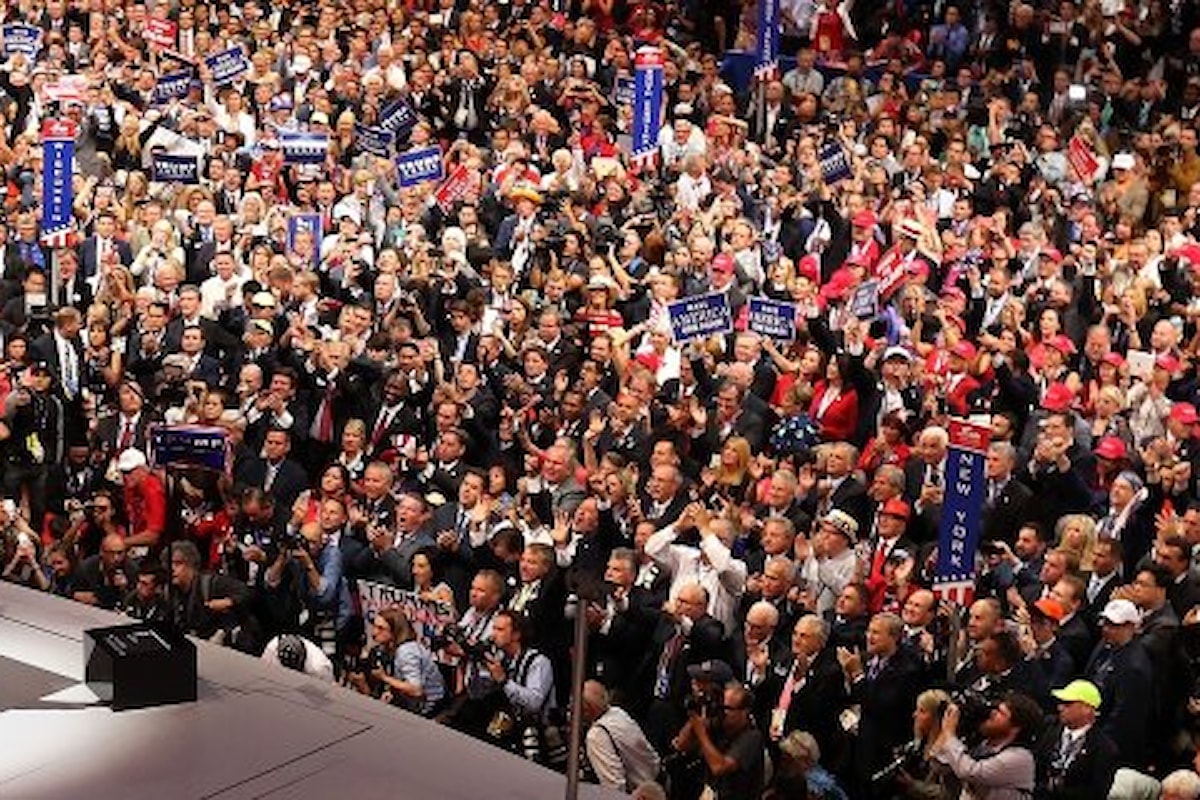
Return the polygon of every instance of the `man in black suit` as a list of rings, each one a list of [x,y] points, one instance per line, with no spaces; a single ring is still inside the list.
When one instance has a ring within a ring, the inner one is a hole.
[[[424,427],[421,406],[411,398],[409,382],[401,371],[394,371],[388,375],[378,396],[366,400],[365,420],[367,428],[369,450],[376,459],[387,459],[408,441],[420,436]]]
[[[837,657],[849,688],[849,700],[860,705],[857,742],[854,749],[853,770],[855,789],[851,796],[863,798],[877,797],[878,788],[870,785],[870,776],[891,761],[894,749],[912,737],[911,715],[916,698],[922,687],[924,668],[919,659],[907,649],[900,646],[904,623],[899,616],[883,612],[872,618],[868,628],[866,653],[841,648],[837,649]]]
[[[718,391],[715,403],[715,414],[710,415],[705,443],[709,452],[719,452],[725,441],[732,436],[739,436],[748,440],[752,452],[760,452],[765,442],[766,430],[763,418],[747,409],[747,392],[737,384],[727,380]]]
[[[645,492],[640,501],[644,518],[654,522],[657,528],[661,529],[677,521],[689,503],[689,498],[684,489],[682,473],[676,465],[660,464],[653,468],[646,484]]]
[[[1096,723],[1102,699],[1099,689],[1090,681],[1076,680],[1052,693],[1058,704],[1058,722],[1047,729],[1041,739],[1043,745],[1037,761],[1040,766],[1036,796],[1052,800],[1087,800],[1108,796],[1119,761],[1117,746]]]
[[[202,297],[199,289],[193,285],[185,285],[179,289],[177,315],[167,323],[164,343],[169,351],[178,351],[184,332],[188,328],[199,327],[204,335],[205,352],[210,356],[223,361],[227,364],[232,364],[236,355],[240,355],[242,343],[217,322],[201,315]]]
[[[982,541],[1002,541],[1011,545],[1015,542],[1019,528],[1026,520],[1026,509],[1033,496],[1032,490],[1022,482],[1014,479],[1017,451],[1010,442],[993,442],[989,447],[986,459],[985,471],[987,478],[982,523]]]
[[[1132,601],[1118,598],[1109,602],[1099,615],[1102,637],[1084,671],[1084,676],[1098,687],[1103,699],[1098,727],[1117,744],[1121,766],[1143,768],[1146,762],[1146,743],[1150,737],[1150,726],[1154,704],[1154,669],[1145,649],[1136,634],[1141,615]]]
[[[915,519],[913,535],[923,542],[935,539],[939,528],[947,476],[947,461],[949,434],[945,429],[937,426],[930,426],[920,433],[912,454],[905,466],[906,483],[905,498],[913,507]]]
[[[782,153],[784,145],[790,138],[797,121],[796,114],[787,100],[787,92],[781,80],[771,80],[766,85],[763,103],[749,120],[749,138],[762,146],[767,154]]]
[[[266,433],[262,457],[248,459],[240,475],[236,476],[239,483],[268,492],[275,498],[277,505],[289,510],[296,498],[308,485],[306,473],[298,463],[288,458],[291,447],[291,434],[286,430],[275,428]]]
[[[669,752],[670,740],[678,731],[685,717],[682,701],[691,688],[686,668],[719,658],[723,653],[724,628],[718,620],[707,613],[709,600],[707,591],[698,583],[689,583],[680,588],[674,599],[666,603],[652,638],[652,646],[645,651],[638,682],[639,702],[633,708],[647,709],[645,731],[658,752]]]
[[[129,244],[123,240],[116,238],[116,217],[109,211],[101,211],[95,219],[93,235],[86,238],[80,245],[79,258],[84,276],[90,278],[102,273],[104,264],[118,264],[127,267],[133,263],[133,255]]]
[[[807,493],[806,510],[812,515],[824,516],[836,509],[849,514],[858,524],[858,531],[868,530],[871,522],[871,501],[864,484],[853,475],[859,451],[852,445],[843,441],[828,445],[824,466],[825,478],[816,485],[815,490]]]
[[[1095,640],[1092,626],[1084,615],[1086,604],[1086,584],[1078,575],[1066,575],[1060,579],[1051,587],[1050,598],[1061,604],[1066,614],[1059,621],[1056,638],[1070,656],[1076,671],[1086,664],[1094,646]]]
[[[34,340],[30,346],[34,360],[45,362],[49,365],[60,394],[69,404],[79,398],[83,383],[83,351],[79,336],[82,325],[82,314],[72,306],[56,310],[53,317],[54,325],[51,331]]]
[[[151,414],[144,409],[144,397],[141,386],[136,381],[126,380],[117,389],[118,408],[116,412],[99,418],[91,437],[91,450],[105,459],[113,457],[131,447],[146,452],[148,443],[148,430],[153,421]]]
[[[1177,616],[1181,619],[1193,608],[1200,604],[1200,583],[1191,569],[1191,547],[1185,538],[1178,536],[1171,536],[1155,549],[1154,558],[1167,572],[1172,581],[1167,591],[1168,599]]]
[[[456,366],[465,361],[474,361],[478,349],[479,335],[473,329],[469,306],[465,300],[453,299],[446,304],[446,312],[449,322],[449,328],[443,327],[438,337],[439,352],[448,373],[453,372]]]
[[[563,329],[561,313],[557,309],[549,308],[541,313],[538,319],[537,336],[545,350],[547,357],[549,374],[553,377],[564,371],[569,375],[574,375],[579,364],[581,354],[578,346],[567,337]]]
[[[1093,569],[1087,581],[1085,592],[1086,599],[1081,612],[1090,630],[1098,626],[1100,612],[1106,607],[1116,588],[1122,584],[1120,570],[1124,557],[1123,546],[1119,540],[1111,539],[1099,539],[1093,549]]]
[[[651,646],[656,620],[649,591],[635,584],[638,572],[638,557],[633,549],[617,548],[609,556],[604,578],[610,590],[606,599],[588,608],[589,638],[588,650],[592,654],[593,676],[611,690],[628,709],[636,708],[629,702],[640,695],[636,683],[638,676],[638,654],[646,652]]]
[[[757,690],[768,703],[769,713],[758,722],[767,728],[769,737],[777,742],[795,730],[803,730],[813,734],[823,754],[828,754],[830,764],[836,757],[839,738],[838,717],[846,699],[845,681],[833,647],[829,646],[829,628],[818,616],[808,615],[797,620],[792,631],[790,655]]]
[[[168,356],[164,360],[164,365],[173,360],[177,361],[183,370],[185,381],[201,381],[210,389],[218,386],[221,380],[220,362],[205,352],[205,336],[202,328],[198,326],[184,328],[180,341],[179,352]]]
[[[59,254],[58,266],[59,282],[57,300],[59,307],[70,306],[84,314],[91,305],[93,300],[93,290],[91,285],[80,273],[78,267],[78,259],[73,251],[64,251]],[[52,302],[55,298],[53,287],[50,292]]]

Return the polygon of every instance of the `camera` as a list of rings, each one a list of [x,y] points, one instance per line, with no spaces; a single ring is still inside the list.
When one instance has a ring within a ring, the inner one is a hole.
[[[724,706],[723,691],[720,687],[692,693],[686,696],[684,700],[685,711],[689,714],[695,714],[710,720],[718,720],[723,716]]]
[[[285,530],[279,537],[279,545],[281,550],[296,550],[305,549],[307,545],[307,541],[299,531],[294,532]]]
[[[951,700],[959,709],[959,729],[961,738],[969,742],[977,736],[979,728],[988,717],[997,704],[983,692],[969,688],[962,688],[951,693]]]
[[[870,780],[871,784],[884,784],[889,782],[893,779],[903,770],[918,759],[921,753],[922,743],[920,739],[914,739],[894,749],[892,761],[871,775]]]
[[[445,627],[441,636],[435,638],[431,644],[434,650],[442,649],[451,644],[455,644],[461,649],[468,660],[479,663],[488,660],[499,660],[502,656],[500,649],[490,640],[483,640],[473,643],[469,641],[466,631],[457,624],[450,624]]]

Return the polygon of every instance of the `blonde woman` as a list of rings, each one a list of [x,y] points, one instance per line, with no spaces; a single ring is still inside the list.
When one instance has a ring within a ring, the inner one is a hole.
[[[714,455],[712,464],[708,465],[701,473],[702,488],[701,495],[705,500],[718,495],[736,505],[743,502],[749,489],[753,483],[749,470],[752,456],[750,443],[744,437],[732,436],[725,443],[718,454]]]
[[[1094,557],[1094,548],[1098,537],[1096,521],[1087,514],[1071,514],[1061,518],[1056,526],[1057,549],[1074,554],[1078,558],[1082,572],[1089,572],[1093,569]]]
[[[949,800],[960,797],[960,783],[948,767],[931,757],[933,746],[941,735],[943,717],[951,702],[949,695],[941,690],[926,690],[918,696],[913,714],[913,726],[914,738],[911,745],[916,751],[902,766],[895,780],[902,797],[924,800]]]

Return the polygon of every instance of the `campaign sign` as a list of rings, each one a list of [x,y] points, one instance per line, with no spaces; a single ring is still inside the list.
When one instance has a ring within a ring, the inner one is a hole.
[[[161,76],[157,81],[152,96],[152,103],[158,105],[169,103],[172,99],[180,99],[186,97],[189,91],[190,83],[193,78],[193,71],[189,69]]]
[[[326,133],[280,131],[279,138],[283,150],[285,163],[292,164],[323,164],[328,153],[329,143],[329,137]]]
[[[441,181],[444,176],[443,162],[441,148],[434,146],[402,154],[395,159],[399,185],[403,187],[410,187],[428,181]]]
[[[446,627],[456,621],[453,609],[442,601],[423,599],[415,592],[384,584],[360,579],[356,583],[363,616],[368,626],[372,623],[376,614],[390,608],[400,608],[412,626],[418,641],[432,651],[443,637]],[[453,663],[444,653],[436,652],[437,660],[443,663]]]
[[[657,138],[661,125],[660,121],[664,92],[664,60],[660,48],[642,47],[635,53],[635,67],[632,128],[632,155],[635,160],[644,160],[652,158],[657,149]]]
[[[632,77],[617,77],[615,81],[612,100],[614,105],[620,108],[632,105],[635,94],[635,79]]]
[[[732,318],[727,296],[723,293],[710,294],[690,297],[668,304],[668,309],[674,340],[678,343],[704,338],[713,335],[730,333],[733,329]]]
[[[288,219],[287,234],[287,247],[290,252],[309,255],[314,269],[319,264],[320,256],[320,250],[323,240],[323,230],[321,216],[317,214],[295,214]],[[307,238],[303,238],[307,233]]]
[[[831,143],[820,152],[820,162],[823,180],[826,184],[833,185],[852,176],[852,171],[850,159],[844,147],[837,143]]]
[[[251,64],[244,50],[240,47],[234,47],[225,51],[206,57],[205,62],[212,74],[212,81],[214,85],[221,86],[231,83],[243,74],[250,70]]]
[[[228,464],[229,444],[226,431],[222,428],[191,425],[159,425],[151,428],[150,435],[153,464],[157,467],[202,467],[224,472]]]
[[[372,127],[356,123],[354,129],[355,144],[360,151],[383,157],[387,157],[391,155],[395,134],[387,129]]]
[[[870,280],[862,283],[856,287],[851,297],[850,304],[851,312],[859,319],[874,319],[879,313],[879,280]]]
[[[152,180],[163,183],[196,184],[200,183],[199,166],[199,160],[194,156],[157,153],[153,155],[152,170]]]
[[[148,43],[161,50],[169,49],[175,47],[178,26],[174,21],[162,19],[151,19],[147,21],[142,36]]]
[[[378,127],[392,132],[396,139],[407,139],[408,135],[418,122],[418,118],[416,113],[406,100],[398,99],[384,108],[379,115]]]
[[[46,119],[42,125],[43,153],[43,169],[42,236],[44,240],[62,239],[69,233],[72,223],[73,189],[72,178],[74,167],[75,138],[78,131],[77,123],[69,119]]]
[[[472,190],[469,171],[465,164],[457,164],[452,170],[440,187],[435,191],[435,200],[445,213],[449,213],[454,203],[469,196]]]
[[[762,336],[779,341],[790,341],[795,337],[797,308],[794,304],[778,301],[763,297],[749,297],[749,313],[747,322],[749,330]]]
[[[3,48],[5,55],[9,56],[20,53],[31,57],[37,54],[41,47],[43,31],[39,27],[22,23],[13,23],[2,26],[3,38]]]
[[[778,69],[780,46],[780,22],[781,4],[780,0],[759,0],[757,25],[755,75],[759,77],[774,73]]]
[[[953,418],[949,425],[950,443],[944,474],[944,498],[938,537],[937,561],[933,583],[935,592],[941,597],[965,604],[972,600],[976,570],[976,555],[982,523],[982,514],[986,484],[985,460],[990,439],[991,427]]]

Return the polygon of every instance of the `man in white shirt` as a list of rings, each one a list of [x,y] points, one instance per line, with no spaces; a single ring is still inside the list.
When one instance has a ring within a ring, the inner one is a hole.
[[[725,630],[733,631],[738,600],[744,591],[747,574],[746,563],[733,557],[730,548],[734,532],[728,520],[710,517],[708,510],[699,504],[691,504],[676,523],[662,528],[646,541],[645,552],[671,575],[670,597],[675,598],[682,587],[697,582],[707,591],[709,599],[708,612],[725,626]],[[676,539],[682,532],[694,528],[700,531],[700,548],[676,543]]]

